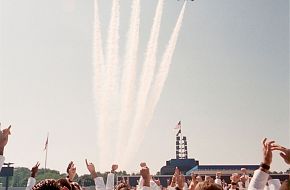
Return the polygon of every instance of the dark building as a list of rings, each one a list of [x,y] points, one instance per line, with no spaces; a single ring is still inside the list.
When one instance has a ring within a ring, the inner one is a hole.
[[[199,161],[194,159],[188,159],[187,142],[186,136],[183,136],[181,130],[181,121],[179,121],[176,128],[179,129],[176,135],[176,159],[172,159],[168,161],[166,161],[166,165],[162,167],[160,171],[161,175],[172,175],[174,174],[175,166],[179,168],[183,174],[190,175],[191,172],[194,172],[198,174],[205,175],[215,175],[215,172],[220,171],[223,173],[228,175],[228,174],[237,172],[239,173],[241,168],[245,168],[247,169],[249,173],[253,173],[253,171],[260,167],[258,166],[260,165],[199,165]]]
[[[259,168],[259,165],[199,165],[199,161],[194,159],[188,159],[187,140],[185,136],[182,136],[181,129],[181,122],[179,122],[177,126],[179,126],[179,130],[176,136],[176,158],[166,161],[166,165],[162,167],[160,171],[161,175],[152,176],[156,179],[159,179],[163,187],[167,187],[174,173],[176,167],[178,167],[185,176],[186,179],[191,179],[190,174],[193,172],[198,175],[199,175],[204,179],[205,175],[213,177],[214,179],[217,171],[222,172],[222,179],[229,183],[230,183],[230,177],[232,173],[240,173],[241,168],[247,168],[248,174],[252,175],[254,171]],[[131,186],[136,186],[141,176],[127,176]],[[270,174],[273,179],[279,179],[282,181],[288,178],[288,174]],[[119,176],[117,180],[121,180],[124,176]]]
[[[161,175],[173,175],[176,167],[178,167],[181,171],[184,174],[191,169],[200,164],[199,163],[199,162],[194,159],[172,159],[168,161],[166,161],[166,166],[163,166],[160,171]]]
[[[163,166],[160,171],[161,175],[173,175],[176,167],[178,167],[181,171],[184,174],[191,169],[199,165],[199,161],[198,161],[194,159],[188,159],[187,142],[186,136],[183,136],[181,130],[181,122],[180,120],[176,128],[180,128],[179,129],[176,135],[176,159],[172,159],[168,161],[166,161],[166,166]]]

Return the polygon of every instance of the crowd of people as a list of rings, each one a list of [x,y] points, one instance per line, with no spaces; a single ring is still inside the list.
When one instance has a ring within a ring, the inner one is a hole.
[[[97,175],[97,174],[94,164],[87,161],[87,158],[85,161],[87,168],[95,182],[95,190],[127,190],[131,189],[142,190],[235,190],[247,190],[290,190],[290,180],[283,181],[282,183],[277,179],[271,179],[269,172],[272,161],[273,151],[280,151],[280,156],[282,157],[286,164],[290,165],[290,149],[284,147],[275,143],[275,141],[270,141],[265,138],[262,142],[262,161],[259,168],[254,172],[253,177],[248,176],[246,168],[241,169],[242,174],[233,173],[230,178],[232,183],[228,184],[222,179],[222,173],[217,171],[215,179],[207,175],[204,179],[202,177],[192,173],[191,180],[186,181],[184,176],[177,167],[174,173],[167,187],[162,187],[159,180],[154,179],[150,173],[149,169],[145,162],[140,163],[140,178],[136,187],[131,187],[127,179],[115,182],[115,173],[119,166],[113,163],[110,174],[108,173],[106,185],[103,178]],[[76,174],[76,168],[73,162],[69,162],[67,169],[67,177],[60,179],[48,179],[42,180],[37,183],[35,178],[40,164],[38,162],[31,168],[31,175],[28,179],[26,190],[81,190],[82,188],[79,184],[74,181]],[[8,142],[11,126],[0,131],[0,172],[5,161],[4,150]]]

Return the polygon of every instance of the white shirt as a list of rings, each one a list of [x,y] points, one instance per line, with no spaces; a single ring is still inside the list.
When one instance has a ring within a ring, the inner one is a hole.
[[[97,177],[94,179],[95,183],[95,186],[96,190],[113,190],[114,188],[114,175],[113,173],[109,173],[107,176],[107,181],[106,186],[103,179],[103,177]]]
[[[248,190],[262,190],[264,189],[266,185],[268,180],[269,174],[259,169],[257,170],[255,170],[254,174],[251,180],[249,185]]]
[[[5,160],[5,157],[2,155],[0,155],[0,172],[1,170]]]
[[[31,190],[36,183],[36,179],[33,177],[29,177],[28,180],[26,188],[26,190]]]

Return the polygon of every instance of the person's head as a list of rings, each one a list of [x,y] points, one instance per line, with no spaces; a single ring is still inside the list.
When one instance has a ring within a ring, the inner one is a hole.
[[[119,183],[116,187],[116,190],[129,190],[130,189],[128,185],[129,184],[127,184],[123,182]]]
[[[214,183],[210,183],[205,181],[206,182],[200,182],[196,185],[195,190],[223,190],[222,186],[219,185]]]
[[[241,173],[244,175],[248,174],[247,173],[247,169],[245,168],[241,168]]]
[[[42,180],[33,187],[32,190],[72,190],[71,186],[67,181],[66,179],[54,180],[56,179],[44,179],[46,180]]]
[[[217,178],[221,178],[222,173],[220,172],[216,172],[216,176]]]
[[[206,183],[207,182],[211,182],[211,177],[206,175],[205,178]]]
[[[230,178],[232,182],[237,183],[240,179],[240,177],[238,173],[233,173]]]
[[[58,179],[56,182],[56,184],[59,188],[60,186],[60,189],[67,188],[69,190],[73,189],[72,188],[72,186],[66,178],[60,178],[62,179]]]
[[[201,176],[198,175],[196,178],[197,182],[202,182],[203,181]]]

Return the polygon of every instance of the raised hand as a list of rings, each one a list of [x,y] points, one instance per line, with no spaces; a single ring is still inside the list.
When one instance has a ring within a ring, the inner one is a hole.
[[[31,172],[31,177],[34,177],[35,179],[36,174],[37,174],[40,163],[38,162],[32,167]]]
[[[69,181],[72,182],[76,174],[76,168],[73,162],[74,161],[71,161],[68,166],[67,170]]]
[[[150,178],[151,178],[149,169],[146,165],[145,167],[142,167],[140,171],[140,173],[142,177],[144,179],[143,183],[143,187],[144,186],[150,187]]]
[[[142,167],[146,167],[147,166],[145,162],[141,162],[140,165]]]
[[[95,178],[97,177],[97,174],[95,170],[95,165],[94,167],[93,163],[88,163],[87,159],[85,159],[86,164],[87,168],[89,171],[92,177]]]
[[[280,156],[284,159],[285,163],[290,164],[290,149],[289,149],[277,144],[275,144],[274,146],[273,144],[272,150],[276,150],[281,151],[280,154]]]
[[[185,179],[184,175],[180,174],[177,178],[177,180],[176,178],[178,188],[182,190],[184,186],[185,180]]]
[[[180,171],[178,167],[175,168],[174,176],[179,176],[181,172]]]
[[[5,145],[6,146],[8,142],[8,136],[12,133],[10,132],[11,126],[11,124],[9,127],[4,129],[1,131],[0,132],[0,155],[3,155]]]
[[[276,141],[271,141],[267,142],[267,138],[264,138],[262,142],[263,146],[263,163],[269,166],[271,165],[272,161],[272,155],[273,145],[275,142]]]

